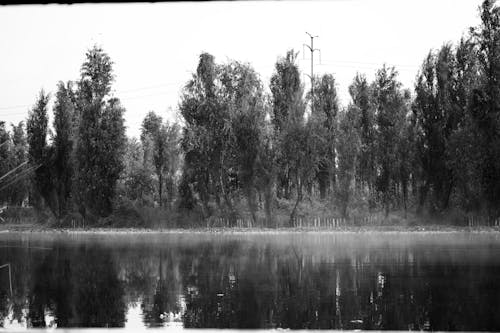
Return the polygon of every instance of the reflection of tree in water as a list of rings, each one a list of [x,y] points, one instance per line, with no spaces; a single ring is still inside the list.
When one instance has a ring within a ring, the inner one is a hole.
[[[51,252],[35,270],[34,286],[29,296],[29,321],[32,327],[45,327],[45,313],[49,312],[53,314],[59,327],[123,327],[125,319],[125,305],[123,299],[123,289],[118,278],[114,263],[108,252],[95,245],[87,247],[71,248],[55,247]]]
[[[0,326],[1,328],[5,319],[8,315],[9,311],[9,304],[7,292],[3,291],[5,290],[0,290]]]
[[[321,275],[329,272],[325,269],[318,271],[311,270],[312,263],[288,253],[276,253],[272,246],[268,245],[264,247],[259,246],[243,247],[233,244],[230,249],[207,247],[200,251],[202,255],[191,262],[197,264],[193,267],[190,262],[185,262],[186,275],[186,312],[184,316],[185,327],[250,328],[274,327],[309,328],[331,328],[332,320],[330,314],[334,303],[334,298],[330,297],[335,287],[328,284],[328,277],[324,281]]]
[[[499,318],[494,316],[495,312],[485,308],[500,305],[499,290],[492,277],[479,284],[482,291],[467,285],[467,281],[477,281],[480,276],[472,276],[473,272],[477,272],[473,265],[466,268],[455,264],[451,270],[441,263],[425,264],[418,263],[413,252],[407,250],[387,251],[374,251],[362,254],[358,253],[323,256],[291,250],[278,251],[271,246],[244,246],[232,244],[228,250],[206,245],[200,252],[186,257],[183,261],[187,310],[184,316],[185,327],[267,328],[271,327],[319,329],[325,328],[348,329],[389,329],[393,330],[466,329],[477,327],[499,328]],[[486,295],[487,286],[497,291]],[[466,272],[472,275],[463,277]]]
[[[178,259],[176,253],[170,250],[165,256],[164,251],[160,250],[158,269],[158,277],[153,296],[145,295],[141,305],[144,316],[144,320],[147,326],[152,327],[159,326],[163,326],[165,322],[169,320],[169,315],[178,314],[181,310],[180,305],[178,302],[178,298],[181,291],[179,283],[180,281],[178,269]]]
[[[458,254],[440,253],[440,261],[434,260],[435,252],[408,248],[369,247],[353,249],[338,247],[323,249],[321,244],[310,247],[277,246],[271,242],[254,242],[224,239],[224,241],[207,240],[194,244],[181,242],[173,244],[126,246],[111,246],[107,249],[93,245],[87,247],[71,248],[56,246],[50,251],[27,253],[17,257],[0,253],[0,259],[13,263],[14,298],[0,298],[0,316],[6,316],[7,312],[20,307],[28,300],[30,326],[45,325],[44,315],[48,312],[54,315],[59,327],[92,326],[122,326],[125,319],[125,304],[140,303],[145,325],[151,327],[164,325],[172,319],[166,316],[171,313],[181,314],[184,326],[190,328],[281,328],[407,330],[500,330],[500,320],[496,309],[500,308],[500,287],[495,279],[500,273],[500,265],[487,261],[464,261]]]

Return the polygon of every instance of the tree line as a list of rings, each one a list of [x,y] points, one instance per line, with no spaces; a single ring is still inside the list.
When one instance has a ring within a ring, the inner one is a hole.
[[[456,44],[446,43],[439,50],[430,50],[417,74],[413,91],[402,86],[395,67],[383,65],[371,80],[358,72],[349,87],[351,100],[347,106],[340,106],[335,78],[331,73],[314,77],[312,91],[305,91],[297,61],[297,53],[291,50],[277,60],[267,91],[257,72],[249,64],[236,61],[219,64],[211,54],[201,53],[196,70],[183,88],[178,106],[181,123],[170,123],[151,110],[144,118],[139,139],[125,137],[124,108],[111,89],[114,77],[111,58],[97,45],[88,51],[77,81],[58,84],[53,111],[52,130],[48,124],[48,105],[50,96],[41,91],[24,126],[22,122],[8,130],[4,122],[0,122],[0,175],[5,174],[27,161],[25,168],[12,174],[21,176],[10,182],[0,178],[0,201],[19,206],[27,200],[38,209],[48,209],[58,220],[77,212],[83,217],[96,219],[112,215],[120,207],[155,207],[176,216],[194,214],[203,220],[222,215],[234,223],[243,216],[267,226],[278,225],[277,216],[286,212],[288,224],[300,215],[319,210],[347,218],[381,211],[386,217],[393,211],[438,215],[452,211],[479,214],[491,221],[500,217],[500,11],[494,0],[485,0],[479,10],[481,24],[470,29]]]

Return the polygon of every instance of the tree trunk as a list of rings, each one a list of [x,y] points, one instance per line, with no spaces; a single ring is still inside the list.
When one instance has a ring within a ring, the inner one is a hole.
[[[268,227],[273,226],[274,226],[272,214],[273,193],[273,186],[272,182],[268,182],[270,183],[266,184],[264,196],[264,206],[266,217],[266,223]]]
[[[298,205],[302,199],[302,185],[299,178],[298,173],[296,174],[297,194],[297,199],[293,209],[290,216],[289,225],[291,227],[293,226],[293,222],[296,216],[296,212]]]
[[[321,169],[318,173],[318,183],[320,195],[321,200],[326,198],[327,190],[329,186],[329,182],[330,176],[327,170]]]
[[[289,227],[293,227],[293,222],[296,216],[296,213],[297,207],[301,199],[299,195],[297,195],[296,203],[295,204],[290,216],[289,225]]]
[[[248,206],[251,214],[254,225],[255,226],[257,226],[257,217],[256,213],[257,209],[257,205],[255,196],[255,192],[252,185],[248,185],[246,189]]]
[[[158,173],[159,183],[159,206],[162,207],[162,182],[163,184],[162,173],[160,172]]]
[[[419,200],[419,204],[417,210],[417,214],[421,214],[423,209],[429,187],[429,184],[426,180],[424,184],[420,186]]]

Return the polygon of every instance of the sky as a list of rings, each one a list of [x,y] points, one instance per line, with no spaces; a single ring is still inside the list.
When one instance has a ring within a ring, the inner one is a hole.
[[[292,48],[300,52],[298,57],[306,90],[309,86],[310,52],[302,46],[311,41],[306,32],[319,36],[314,41],[314,48],[321,49],[321,63],[318,51],[314,55],[314,74],[332,73],[335,77],[341,104],[346,105],[350,102],[348,87],[357,72],[365,73],[370,81],[384,63],[395,66],[399,73],[399,79],[406,88],[412,89],[419,67],[429,50],[438,48],[447,42],[456,43],[467,31],[469,27],[479,24],[478,10],[481,0],[326,0],[322,1],[285,1],[187,2],[0,6],[0,119],[10,124],[25,120],[41,89],[52,94],[52,104],[58,81],[77,80],[87,50],[95,44],[100,45],[114,62],[114,92],[126,109],[125,117],[128,135],[138,137],[142,120],[148,111],[154,111],[170,122],[179,118],[178,107],[180,91],[196,69],[199,53],[208,52],[215,56],[216,63],[225,63],[234,60],[250,63],[260,75],[264,85],[268,86],[276,61]]]

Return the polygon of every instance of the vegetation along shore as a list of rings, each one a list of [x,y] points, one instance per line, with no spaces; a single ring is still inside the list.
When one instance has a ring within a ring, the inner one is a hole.
[[[400,226],[410,229],[427,225],[454,225],[463,228],[489,226],[494,230],[500,222],[500,54],[500,11],[493,1],[485,0],[479,11],[481,23],[472,28],[455,43],[446,43],[437,50],[431,50],[416,74],[415,87],[405,89],[399,81],[397,68],[384,65],[370,78],[358,72],[348,89],[352,100],[346,105],[340,105],[333,73],[313,78],[313,90],[305,91],[297,61],[297,52],[291,49],[276,61],[270,82],[263,82],[250,64],[237,61],[219,62],[209,53],[202,53],[190,80],[182,87],[178,104],[178,121],[170,123],[153,111],[145,112],[139,139],[125,136],[124,115],[126,111],[113,91],[113,61],[103,48],[96,45],[87,51],[77,80],[58,83],[54,96],[40,92],[28,114],[27,120],[11,126],[0,120],[0,224],[12,226],[18,224],[54,228],[239,228],[339,229],[366,226]],[[50,111],[49,100],[55,101]],[[53,121],[49,126],[49,111]]]

